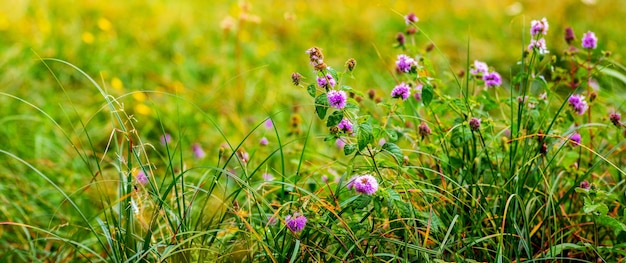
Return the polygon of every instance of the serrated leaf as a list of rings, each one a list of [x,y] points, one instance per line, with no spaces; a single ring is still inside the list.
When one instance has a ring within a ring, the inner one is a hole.
[[[598,216],[596,221],[598,224],[608,226],[609,228],[614,230],[615,234],[619,234],[620,231],[626,231],[626,225],[620,222],[616,219],[612,217],[605,215],[602,215]]]
[[[368,123],[363,123],[358,126],[359,128],[357,133],[357,137],[358,147],[359,151],[364,149],[368,144],[372,143],[374,138],[372,132],[372,128],[370,124]]]
[[[404,155],[403,155],[401,150],[396,144],[388,142],[386,142],[382,147],[382,149],[388,152],[394,156],[397,162],[400,163],[402,162]]]
[[[583,208],[584,213],[589,213],[596,212],[600,214],[600,215],[604,215],[608,213],[608,206],[605,204],[602,203],[598,204],[585,204]]]
[[[307,89],[308,94],[312,97],[315,98],[316,94],[316,88],[314,84],[312,84],[308,86]]]
[[[326,127],[330,127],[338,125],[341,121],[343,119],[344,115],[342,111],[336,111],[329,115],[326,125],[328,126]]]
[[[356,145],[352,144],[346,144],[344,147],[344,153],[345,155],[349,155],[356,151]]]
[[[315,98],[315,110],[319,118],[323,120],[325,118],[329,104],[328,103],[327,95],[324,93]]]
[[[422,102],[427,106],[430,104],[433,98],[433,92],[434,94],[433,87],[430,85],[424,85],[422,89]]]

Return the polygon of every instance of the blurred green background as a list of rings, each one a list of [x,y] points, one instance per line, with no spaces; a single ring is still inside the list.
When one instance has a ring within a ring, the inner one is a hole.
[[[348,58],[355,58],[358,63],[353,79],[347,84],[362,92],[372,88],[381,94],[388,94],[392,87],[395,56],[403,51],[394,47],[396,33],[406,30],[403,15],[414,11],[419,18],[420,33],[413,39],[418,47],[425,47],[432,42],[438,47],[431,56],[444,80],[465,68],[467,61],[481,60],[494,67],[506,78],[528,44],[530,20],[546,17],[550,23],[547,44],[551,54],[559,55],[567,48],[562,35],[565,27],[572,26],[579,39],[586,30],[595,31],[599,39],[599,50],[613,50],[613,59],[621,63],[626,52],[626,35],[621,32],[626,6],[622,0],[504,1],[487,0],[473,1],[206,1],[19,1],[3,1],[0,19],[0,91],[23,99],[39,107],[64,127],[78,135],[82,131],[77,121],[84,121],[93,138],[103,149],[113,130],[109,116],[104,113],[104,99],[88,81],[74,70],[58,63],[49,62],[50,72],[40,58],[58,58],[74,64],[85,71],[122,104],[125,111],[137,119],[143,133],[155,141],[161,133],[160,122],[167,133],[187,122],[186,136],[215,145],[220,142],[212,125],[192,107],[181,107],[181,101],[192,103],[212,117],[225,133],[237,140],[266,117],[276,113],[277,123],[288,123],[293,112],[310,105],[306,93],[291,84],[290,75],[294,70],[310,77],[311,69],[304,51],[313,45],[323,48],[328,65],[341,69]],[[4,117],[1,122],[0,140],[8,151],[36,158],[49,135],[60,135],[55,128],[39,132],[32,131],[42,128],[42,116],[26,104],[8,96],[0,96],[0,110]],[[311,117],[310,106],[299,112]],[[172,95],[181,99],[173,104]]]

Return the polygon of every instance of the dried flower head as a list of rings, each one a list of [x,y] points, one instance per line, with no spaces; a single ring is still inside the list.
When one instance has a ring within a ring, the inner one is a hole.
[[[369,89],[368,92],[368,97],[373,100],[375,97],[375,90],[373,89]]]
[[[294,85],[297,86],[299,85],[302,77],[302,75],[296,72],[294,72],[293,74],[292,72],[291,78]]]
[[[580,184],[580,188],[587,190],[590,190],[591,186],[589,182],[586,180],[582,181]]]
[[[567,27],[565,30],[565,35],[564,37],[567,44],[571,45],[576,38],[573,29],[571,27]]]
[[[613,112],[609,114],[609,118],[612,123],[616,126],[619,127],[621,126],[621,121],[620,123],[621,117],[621,115],[620,114],[616,112]]]
[[[419,135],[423,138],[424,138],[430,135],[432,131],[431,130],[427,124],[428,123],[423,122],[422,121],[418,127],[418,129]]]
[[[347,60],[345,64],[346,68],[350,71],[353,71],[357,64],[356,60],[353,58],[351,58]]]
[[[473,118],[470,119],[469,123],[470,129],[474,131],[478,131],[481,125],[481,119],[473,117]]]
[[[406,39],[404,34],[400,32],[396,35],[396,40],[399,46],[404,46],[405,44]]]
[[[311,65],[313,65],[316,70],[322,70],[326,68],[327,67],[325,63],[324,62],[324,56],[320,48],[316,47],[313,47],[309,49],[305,52],[309,55]]]
[[[410,23],[415,23],[419,21],[418,17],[414,14],[416,13],[409,13],[409,14],[405,16],[405,23],[408,25],[412,24]]]

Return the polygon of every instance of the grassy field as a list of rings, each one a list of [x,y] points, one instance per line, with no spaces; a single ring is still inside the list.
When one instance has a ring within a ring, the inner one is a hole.
[[[626,7],[620,0],[542,1],[306,1],[144,1],[57,1],[4,1],[0,10],[0,227],[0,262],[233,262],[621,262],[626,258],[625,127],[618,114],[626,107],[625,35],[620,31]],[[545,39],[549,53],[541,56],[538,49],[528,49],[531,37],[531,22],[545,17],[550,22]],[[483,61],[502,76],[502,83],[489,88],[473,61]],[[320,47],[327,67],[313,68],[310,47]],[[583,48],[581,42],[586,31],[596,32],[598,48]],[[343,91],[349,94],[344,108],[333,105],[330,91]],[[405,73],[398,69],[397,58],[401,53],[416,59]],[[412,93],[407,100],[389,94],[404,81]],[[570,45],[564,39],[567,26],[573,28],[576,38]],[[407,26],[405,15],[415,13],[419,20]],[[407,37],[404,48],[398,46],[399,31]],[[571,99],[584,95],[584,110]],[[344,64],[352,57],[357,63],[353,71]],[[335,81],[339,84],[320,85],[320,80]]]

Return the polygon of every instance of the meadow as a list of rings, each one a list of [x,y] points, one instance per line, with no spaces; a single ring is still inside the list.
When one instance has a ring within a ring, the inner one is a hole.
[[[4,1],[0,10],[0,235],[0,262],[623,262],[626,257],[626,120],[626,67],[624,61],[626,35],[620,32],[626,9],[621,0],[505,1],[232,1],[55,1]]]

